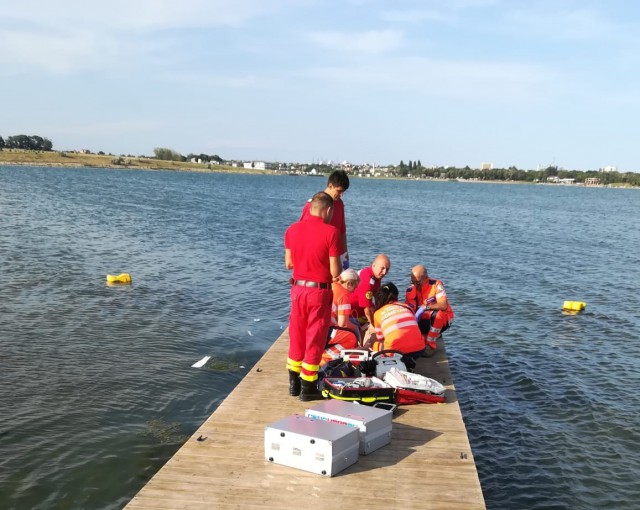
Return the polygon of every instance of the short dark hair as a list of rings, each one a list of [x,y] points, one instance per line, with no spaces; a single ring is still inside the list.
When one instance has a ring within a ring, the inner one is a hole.
[[[349,187],[349,178],[345,170],[336,170],[331,173],[328,179],[328,183],[336,187],[341,187],[345,192]]]
[[[399,293],[397,288],[393,282],[389,282],[383,285],[382,285],[375,297],[375,304],[376,308],[380,308],[390,302],[397,301]]]

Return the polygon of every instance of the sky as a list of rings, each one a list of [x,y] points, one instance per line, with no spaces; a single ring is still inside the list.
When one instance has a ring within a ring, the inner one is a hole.
[[[86,149],[116,154],[152,155],[155,147],[169,148],[182,154],[215,154],[225,159],[289,162],[347,162],[385,165],[418,160],[424,165],[480,167],[486,161],[498,168],[534,169],[551,165],[566,169],[591,170],[614,165],[620,172],[640,171],[640,152],[637,147],[640,112],[640,2],[613,0],[116,0],[101,3],[82,0],[0,0],[0,137],[21,134],[47,136],[56,150]]]

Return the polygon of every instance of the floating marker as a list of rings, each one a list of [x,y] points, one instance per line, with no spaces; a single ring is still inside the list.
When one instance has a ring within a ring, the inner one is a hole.
[[[582,311],[586,308],[586,304],[585,302],[573,301],[564,301],[562,309],[565,311],[577,312]]]
[[[118,275],[112,275],[108,274],[106,275],[106,279],[107,283],[115,283],[130,284],[132,280],[131,279],[131,275],[128,273],[122,273]]]
[[[192,365],[193,368],[200,368],[206,364],[211,358],[211,356],[205,356],[200,360]]]

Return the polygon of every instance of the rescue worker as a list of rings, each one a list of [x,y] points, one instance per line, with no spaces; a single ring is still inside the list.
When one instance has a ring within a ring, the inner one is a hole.
[[[360,278],[360,282],[356,290],[357,305],[355,307],[356,317],[360,324],[362,329],[370,336],[373,332],[373,316],[375,309],[374,297],[380,289],[381,279],[389,272],[391,265],[388,256],[379,253],[376,257],[370,267],[361,269],[359,273]],[[369,326],[368,331],[365,327]]]
[[[375,298],[377,308],[374,314],[375,339],[371,346],[373,351],[380,351],[389,349],[399,351],[404,354],[403,360],[408,369],[412,370],[415,366],[415,358],[419,357],[424,350],[425,344],[414,312],[409,305],[398,302],[399,293],[397,287],[390,281],[382,285]]]
[[[350,268],[345,270],[341,273],[338,281],[333,283],[332,287],[333,291],[333,299],[331,317],[331,325],[328,336],[326,349],[322,356],[321,366],[332,359],[336,359],[340,356],[340,352],[345,349],[356,349],[360,342],[360,338],[359,323],[352,316],[352,304],[354,296],[353,293],[359,282],[359,277],[357,273],[354,269]]]
[[[340,236],[340,258],[343,270],[349,268],[349,261],[347,244],[346,225],[344,209],[344,205],[341,198],[344,193],[349,187],[349,178],[347,174],[344,170],[336,170],[329,175],[327,186],[324,191],[332,197],[334,201],[332,217],[329,223],[338,229]],[[304,206],[300,220],[301,221],[309,215],[309,208],[311,199]]]
[[[328,330],[331,322],[332,290],[331,285],[334,278],[338,277],[341,271],[340,256],[339,231],[333,226],[328,224],[332,213],[333,199],[325,191],[314,194],[310,204],[310,213],[308,217],[291,225],[287,230],[284,237],[285,251],[285,267],[293,271],[291,281],[291,310],[289,324],[289,332],[290,340],[287,363],[289,374],[289,394],[305,401],[322,398],[317,387],[317,382],[319,365],[326,342]]]
[[[425,265],[417,265],[412,268],[411,275],[411,286],[406,290],[405,301],[416,313],[423,306],[423,312],[418,318],[419,327],[425,338],[426,347],[425,354],[433,354],[436,348],[436,341],[440,336],[452,323],[454,319],[454,313],[449,303],[444,286],[441,280],[429,278]]]

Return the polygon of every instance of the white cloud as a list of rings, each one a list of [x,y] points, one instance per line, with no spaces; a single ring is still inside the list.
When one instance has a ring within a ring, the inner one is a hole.
[[[416,93],[469,101],[490,99],[499,102],[535,103],[562,91],[561,78],[539,66],[528,64],[485,61],[451,61],[423,58],[406,57],[379,61],[374,64],[363,64],[359,66],[315,68],[309,72],[315,77],[325,79],[333,83],[355,86],[366,86],[368,90],[393,91],[410,91]]]
[[[553,11],[553,12],[528,9],[526,10],[515,10],[506,14],[506,27],[511,27],[514,32],[525,32],[529,34],[536,34],[540,37],[574,40],[589,39],[596,39],[612,35],[617,32],[607,18],[600,12],[594,10],[586,9]]]
[[[89,29],[145,30],[163,28],[177,28],[219,26],[240,26],[252,19],[277,10],[293,3],[301,3],[294,0],[271,0],[267,2],[260,0],[184,0],[177,2],[173,0],[112,0],[108,2],[87,2],[83,0],[59,0],[55,2],[44,0],[23,0],[19,2],[11,2],[4,5],[1,14],[2,18],[17,20],[28,20],[30,24],[54,27],[85,27]]]
[[[155,131],[159,129],[168,127],[166,122],[143,120],[123,120],[112,122],[99,122],[87,124],[71,125],[64,127],[54,129],[55,133],[61,135],[76,135],[80,136],[91,135],[97,135],[104,136],[117,135],[122,136],[132,134],[138,134],[142,132]]]
[[[309,38],[317,45],[324,48],[339,51],[345,51],[367,53],[374,54],[388,52],[395,50],[402,46],[403,42],[403,34],[395,30],[387,30],[373,31],[362,32],[339,32],[335,31],[317,32],[310,34]]]
[[[214,27],[241,27],[249,21],[303,0],[235,0],[231,2],[223,0],[182,0],[178,2],[167,0],[113,0],[109,2],[95,3],[82,0],[62,0],[55,2],[36,0],[23,0],[19,2],[6,2],[0,13],[0,64],[5,64],[2,74],[14,74],[34,69],[57,73],[69,73],[79,70],[105,68],[116,65],[123,67],[141,62],[144,57],[157,60],[162,53],[158,48],[158,43],[152,43],[144,36],[156,31]],[[163,47],[170,45],[170,39],[164,37]]]
[[[394,10],[384,11],[380,13],[380,18],[386,21],[417,24],[432,21],[436,21],[441,22],[446,20],[448,16],[441,11],[420,9],[410,9],[406,10]]]

